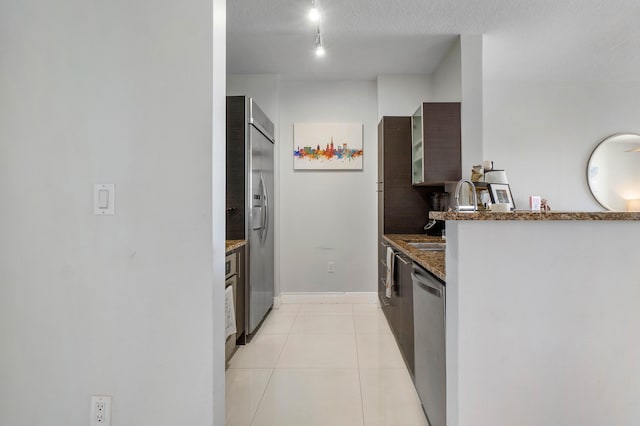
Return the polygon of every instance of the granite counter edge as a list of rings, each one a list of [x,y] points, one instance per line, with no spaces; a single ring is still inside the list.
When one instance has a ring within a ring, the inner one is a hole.
[[[386,242],[434,275],[443,282],[446,281],[445,258],[445,253],[441,251],[421,251],[408,245],[407,242],[443,242],[442,237],[433,237],[422,234],[386,234],[382,236]]]

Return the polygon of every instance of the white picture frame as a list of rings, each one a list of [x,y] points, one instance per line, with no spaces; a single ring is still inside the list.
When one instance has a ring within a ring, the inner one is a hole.
[[[293,148],[294,170],[363,170],[363,123],[348,122],[346,123],[294,123]]]
[[[510,204],[510,209],[515,211],[515,202],[514,202],[510,187],[508,184],[496,183],[489,183],[488,188],[492,203],[506,203]]]

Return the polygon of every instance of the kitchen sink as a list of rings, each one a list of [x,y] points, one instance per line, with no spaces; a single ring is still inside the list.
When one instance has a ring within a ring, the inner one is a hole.
[[[445,251],[446,247],[446,243],[428,242],[407,242],[408,245],[416,249],[423,251]]]

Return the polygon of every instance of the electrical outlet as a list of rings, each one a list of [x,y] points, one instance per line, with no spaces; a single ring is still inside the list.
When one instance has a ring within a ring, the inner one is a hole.
[[[93,395],[91,401],[91,417],[90,426],[111,426],[111,405],[112,397],[108,395]]]
[[[335,262],[330,261],[329,263],[328,261],[328,273],[335,273]]]

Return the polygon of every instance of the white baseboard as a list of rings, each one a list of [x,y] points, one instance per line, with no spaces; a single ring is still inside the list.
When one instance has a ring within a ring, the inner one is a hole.
[[[280,296],[275,296],[273,300],[273,309],[279,309],[282,302],[282,300]]]
[[[302,304],[306,303],[327,304],[337,304],[341,303],[348,304],[378,304],[378,297],[376,292],[293,292],[291,293],[281,293],[279,297],[274,297],[274,308],[276,305],[276,299],[278,299],[278,307],[281,304],[291,303]]]

